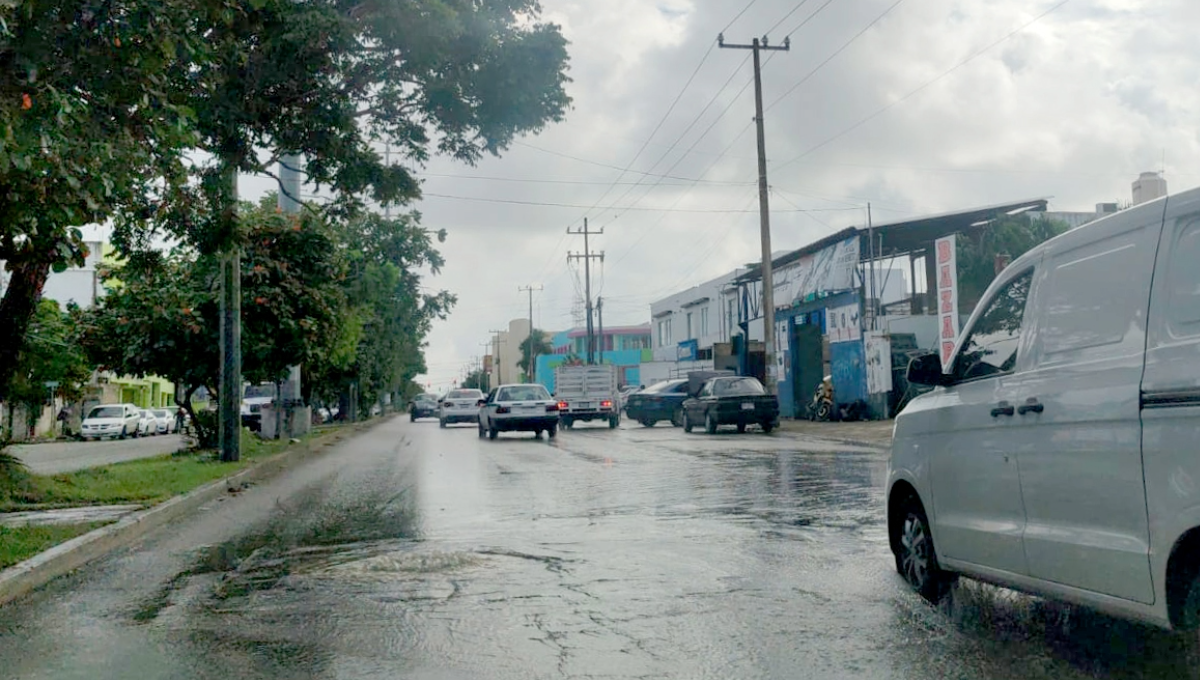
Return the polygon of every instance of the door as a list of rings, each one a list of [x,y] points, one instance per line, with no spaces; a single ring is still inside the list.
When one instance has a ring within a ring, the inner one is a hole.
[[[932,520],[939,551],[947,558],[1017,574],[1027,573],[1021,538],[1025,522],[1018,465],[1011,442],[1016,413],[1014,381],[1029,344],[1026,309],[1034,277],[1034,268],[1007,275],[975,316],[952,365],[953,384],[934,400],[934,408],[917,413],[929,430],[930,476],[935,511]]]
[[[1018,410],[1011,438],[1018,457],[1026,516],[1024,543],[1030,576],[1143,603],[1154,602],[1149,567],[1149,536],[1141,446],[1140,394],[1151,275],[1162,224],[1162,208],[1149,212],[1135,210],[1059,239],[1044,255],[1035,308],[1037,330],[1030,370],[1020,377],[1015,397]]]
[[[799,418],[804,417],[806,408],[809,404],[817,387],[823,381],[824,373],[822,334],[820,327],[813,324],[801,324],[792,326],[792,336],[790,340],[793,396],[795,406],[793,416]]]

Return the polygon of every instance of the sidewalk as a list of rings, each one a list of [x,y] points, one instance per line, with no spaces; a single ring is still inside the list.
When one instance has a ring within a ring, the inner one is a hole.
[[[782,419],[780,428],[781,432],[805,434],[831,440],[863,445],[883,449],[890,447],[892,438],[893,424],[892,420],[849,422],[813,422],[806,420],[796,420]]]

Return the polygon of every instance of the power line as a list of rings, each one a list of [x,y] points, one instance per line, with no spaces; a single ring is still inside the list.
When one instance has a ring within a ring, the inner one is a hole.
[[[465,201],[559,208],[583,208],[588,207],[581,204],[529,201],[514,199],[505,199],[449,195],[443,194],[427,193],[423,196]],[[605,206],[603,210],[658,212],[733,214],[753,211],[713,208],[684,208],[662,207],[610,206]],[[835,211],[842,209],[834,208],[812,210]]]
[[[1062,0],[1056,4],[1019,27],[992,43],[975,52],[949,69],[911,91],[899,99],[888,104],[829,138],[803,152],[797,156],[776,167],[777,171],[809,155],[848,134],[890,110],[946,77],[995,47],[1005,42],[1043,18],[1067,4],[1071,0]]]
[[[778,97],[767,107],[768,111],[793,92],[856,41],[871,28],[884,18],[897,6],[905,0],[897,0],[834,52],[804,76],[788,90]]]
[[[721,32],[725,32],[755,4],[758,0],[752,0],[737,13],[721,31]]]
[[[806,4],[808,0],[802,0],[797,4],[786,14],[764,33],[764,35],[768,35],[773,32],[789,18],[799,10],[802,6]]]
[[[535,178],[517,178],[492,176],[425,173],[420,177],[427,178],[443,178],[461,180],[470,180],[493,181],[511,183],[549,184],[564,185],[631,185],[637,183],[632,181],[622,182],[612,182],[604,180],[574,180]],[[751,184],[753,182],[737,182],[717,180],[709,180],[704,182],[708,184],[738,185]],[[657,177],[676,180],[680,182],[692,182],[694,178],[682,177],[669,177],[658,175]],[[670,186],[683,186],[683,184],[671,184]]]

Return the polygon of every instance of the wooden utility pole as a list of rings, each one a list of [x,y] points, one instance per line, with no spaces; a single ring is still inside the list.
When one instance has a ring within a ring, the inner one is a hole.
[[[529,336],[527,341],[529,344],[529,353],[526,377],[529,383],[534,382],[535,351],[534,340],[534,326],[532,296],[533,292],[544,290],[541,285],[534,287],[530,285],[518,288],[519,292],[528,292],[529,306]]]
[[[790,39],[786,37],[782,46],[769,46],[765,36],[761,39],[755,38],[750,45],[726,44],[722,33],[718,37],[719,47],[730,49],[750,49],[753,53],[757,138],[761,246],[762,258],[763,313],[766,380],[766,388],[769,394],[776,394],[775,331],[772,263],[766,153],[760,55],[760,51],[789,51]]]
[[[595,351],[592,301],[590,293],[590,261],[597,258],[603,263],[604,255],[603,251],[597,254],[590,253],[589,236],[603,234],[603,227],[598,231],[589,231],[587,218],[584,218],[584,224],[581,229],[574,231],[567,229],[568,234],[584,236],[584,253],[568,253],[567,258],[568,262],[575,260],[583,260],[585,268],[585,290],[587,353],[586,362],[589,366],[594,363]]]

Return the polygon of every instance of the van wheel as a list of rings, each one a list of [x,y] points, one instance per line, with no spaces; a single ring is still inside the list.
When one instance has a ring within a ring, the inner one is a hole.
[[[941,570],[938,564],[928,520],[923,508],[917,499],[910,497],[901,513],[903,519],[895,545],[895,557],[897,570],[915,591],[928,601],[936,603],[952,580],[952,576]]]

